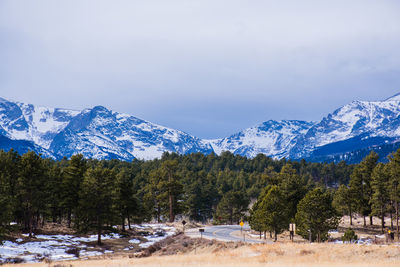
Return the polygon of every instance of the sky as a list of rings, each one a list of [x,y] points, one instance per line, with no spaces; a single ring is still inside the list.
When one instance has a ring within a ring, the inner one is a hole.
[[[354,100],[381,100],[400,92],[400,0],[334,0],[330,1],[310,0],[275,1],[261,0],[145,0],[115,0],[111,1],[95,0],[45,0],[0,0],[0,97],[12,100],[44,106],[69,108],[79,110],[99,105],[165,126],[181,130],[201,138],[221,138],[270,119],[278,120],[289,119],[318,121],[334,110]]]

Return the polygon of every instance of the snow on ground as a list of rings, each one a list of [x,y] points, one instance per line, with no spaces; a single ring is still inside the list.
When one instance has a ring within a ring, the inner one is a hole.
[[[80,243],[83,242],[91,242],[97,240],[97,235],[92,235],[88,237],[78,237],[70,235],[38,235],[34,237],[38,240],[34,241],[23,243],[23,239],[17,239],[16,242],[6,241],[0,247],[0,262],[17,257],[22,259],[27,262],[38,262],[44,258],[48,258],[52,260],[69,260],[78,258],[73,254],[66,252],[75,247],[82,249],[80,252],[80,256],[86,256],[101,255],[104,253],[97,251],[86,251],[87,245]],[[111,234],[107,235],[103,235],[102,238],[104,240],[121,238],[120,234]]]
[[[336,240],[333,242],[331,243],[338,244],[342,244],[351,243],[361,245],[371,245],[373,244],[373,240],[371,239],[358,239],[360,240],[355,240],[351,242],[345,241],[345,242],[341,240]]]
[[[25,262],[39,262],[46,258],[54,261],[67,260],[73,260],[78,258],[70,249],[79,248],[79,257],[84,258],[106,254],[115,252],[111,250],[103,250],[100,248],[91,247],[86,243],[97,241],[97,235],[91,235],[86,237],[69,235],[36,235],[34,241],[28,239],[26,243],[22,238],[15,239],[15,242],[9,241],[4,241],[2,245],[0,245],[0,264],[6,262],[12,261],[17,258],[22,260]],[[141,225],[131,225],[131,227],[142,231],[149,230],[153,233],[143,237],[148,240],[143,243],[138,239],[132,239],[128,241],[131,245],[125,248],[124,250],[130,250],[135,248],[133,245],[135,244],[142,248],[146,248],[159,241],[175,234],[176,228],[167,226],[164,224],[143,224]],[[123,237],[115,233],[102,235],[102,240],[119,239]],[[24,235],[22,236],[26,237],[29,235]]]
[[[140,225],[131,225],[131,227],[134,227],[140,229],[152,228],[153,229],[155,234],[144,237],[147,239],[147,242],[139,244],[139,247],[143,248],[147,248],[154,244],[155,243],[175,234],[176,230],[174,227],[172,227],[162,224],[144,224]],[[135,243],[137,239],[133,239],[128,242],[132,243]]]
[[[52,260],[63,260],[76,259],[75,255],[66,252],[69,248],[63,244],[58,244],[58,242],[53,240],[48,241],[38,242],[29,242],[21,244],[16,243],[9,241],[5,241],[1,247],[0,245],[0,262],[15,258],[20,258],[27,262],[37,262],[41,261],[45,257],[49,258]]]

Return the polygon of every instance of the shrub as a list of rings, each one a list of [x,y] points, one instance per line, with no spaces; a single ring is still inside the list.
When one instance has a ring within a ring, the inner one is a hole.
[[[353,231],[350,227],[350,229],[346,230],[342,238],[342,241],[345,242],[351,242],[357,240],[358,240],[358,236],[355,234],[354,229]]]

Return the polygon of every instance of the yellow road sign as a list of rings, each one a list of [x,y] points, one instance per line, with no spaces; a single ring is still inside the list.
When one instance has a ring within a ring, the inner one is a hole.
[[[244,224],[242,220],[240,223],[241,228],[242,227],[243,227]]]

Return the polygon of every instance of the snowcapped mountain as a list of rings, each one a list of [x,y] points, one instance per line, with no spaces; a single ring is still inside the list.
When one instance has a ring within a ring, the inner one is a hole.
[[[56,134],[66,127],[70,120],[79,113],[78,111],[41,107],[37,107],[30,105],[17,102],[13,102],[0,98],[0,130],[0,134],[3,129],[3,135],[14,140],[24,140],[31,141],[45,149],[49,148],[52,141]]]
[[[53,108],[39,107],[33,105],[10,101],[0,98],[0,148],[7,150],[14,146],[21,153],[32,150],[54,158],[68,157],[81,152],[86,158],[108,159],[115,158],[124,160],[141,159],[151,159],[161,157],[162,153],[166,151],[184,154],[194,152],[201,152],[207,154],[213,152],[212,147],[199,139],[183,132],[161,126],[124,114],[117,113],[100,106],[80,111]]]
[[[145,159],[152,159],[161,157],[162,153],[166,151],[184,154],[195,152],[201,152],[207,154],[211,153],[212,149],[210,145],[203,144],[200,139],[194,137],[183,132],[157,125],[128,115],[110,111],[104,107],[98,106],[91,109],[86,109],[73,118],[70,122],[54,139],[49,149],[56,152],[61,155],[70,156],[77,153],[82,153],[84,156],[92,158],[115,158],[129,160],[134,158]]]
[[[330,154],[335,154],[391,142],[395,142],[400,136],[400,95],[397,95],[384,101],[376,101],[372,102],[360,101],[354,101],[338,109],[331,113],[309,129],[306,134],[301,135],[296,138],[296,144],[291,150],[289,154],[289,158],[302,158],[313,157],[313,155]]]
[[[270,120],[250,128],[246,129],[226,138],[215,140],[209,140],[209,142],[212,146],[215,152],[219,154],[223,151],[229,151],[233,153],[243,155],[241,156],[254,157],[260,153],[277,158],[287,157],[289,152],[295,144],[296,137],[306,133],[315,123],[311,122],[292,120],[288,120],[278,121]]]
[[[333,161],[346,160],[354,162],[371,150],[388,154],[393,149],[400,147],[400,93],[383,101],[354,101],[332,112],[318,122],[311,122],[292,120],[275,121],[270,120],[222,139],[210,140],[202,140],[178,130],[168,128],[125,114],[118,113],[101,106],[81,111],[42,107],[10,101],[0,98],[0,149],[8,150],[13,148],[22,153],[32,150],[52,158],[69,157],[74,154],[81,153],[87,158],[108,159],[115,158],[123,160],[159,158],[165,151],[183,154],[198,152],[208,154],[214,152],[218,154],[227,151],[249,157],[254,157],[260,153],[276,158],[305,159],[313,161]]]

